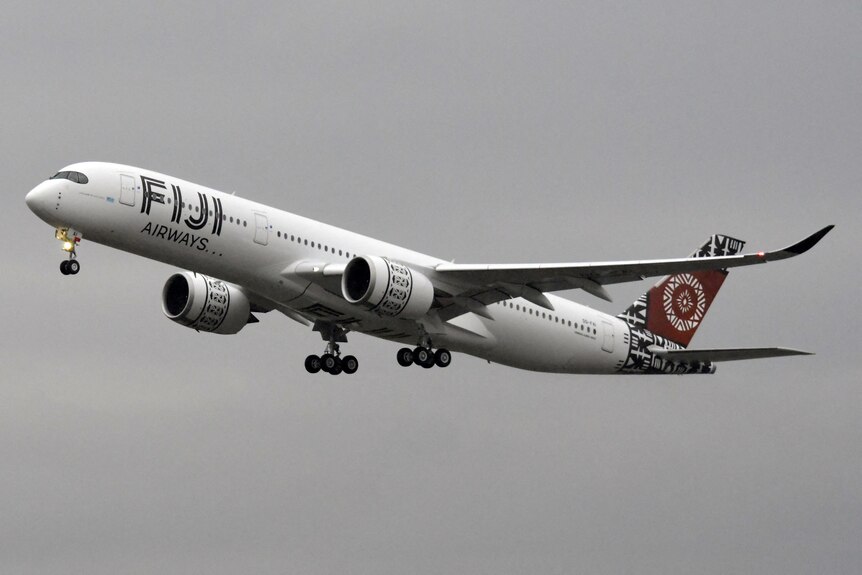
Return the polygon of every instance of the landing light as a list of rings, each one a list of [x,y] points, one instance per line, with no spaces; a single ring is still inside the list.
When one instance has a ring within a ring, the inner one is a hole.
[[[63,244],[63,250],[69,252],[73,250],[74,246],[74,244],[70,241],[65,241]]]

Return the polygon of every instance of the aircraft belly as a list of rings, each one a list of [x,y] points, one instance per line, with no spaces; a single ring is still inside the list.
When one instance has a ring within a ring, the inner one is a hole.
[[[556,310],[549,318],[542,318],[514,310],[506,306],[492,309],[494,320],[481,319],[497,343],[492,349],[484,350],[471,349],[469,352],[494,362],[529,370],[560,373],[614,373],[625,355],[618,326],[619,320],[567,300],[555,298],[554,303]],[[605,340],[605,321],[612,326]],[[581,325],[583,329],[572,327]]]

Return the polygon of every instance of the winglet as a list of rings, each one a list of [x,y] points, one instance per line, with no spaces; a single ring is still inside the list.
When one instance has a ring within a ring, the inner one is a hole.
[[[834,225],[829,225],[797,243],[782,250],[784,252],[790,252],[797,256],[811,249],[815,245],[828,233],[834,228]]]

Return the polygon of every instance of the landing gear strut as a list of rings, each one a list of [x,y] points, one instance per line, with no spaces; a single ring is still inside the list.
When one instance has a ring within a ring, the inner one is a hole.
[[[80,270],[80,264],[77,260],[76,247],[77,243],[82,239],[79,233],[68,228],[57,228],[55,234],[55,238],[63,242],[62,249],[69,253],[69,259],[62,261],[60,265],[60,270],[63,275],[76,275]]]

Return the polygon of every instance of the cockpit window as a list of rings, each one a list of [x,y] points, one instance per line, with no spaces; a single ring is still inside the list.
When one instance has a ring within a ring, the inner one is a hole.
[[[76,183],[83,184],[89,183],[88,177],[84,174],[79,172],[71,171],[63,171],[59,172],[49,179],[66,179]]]

